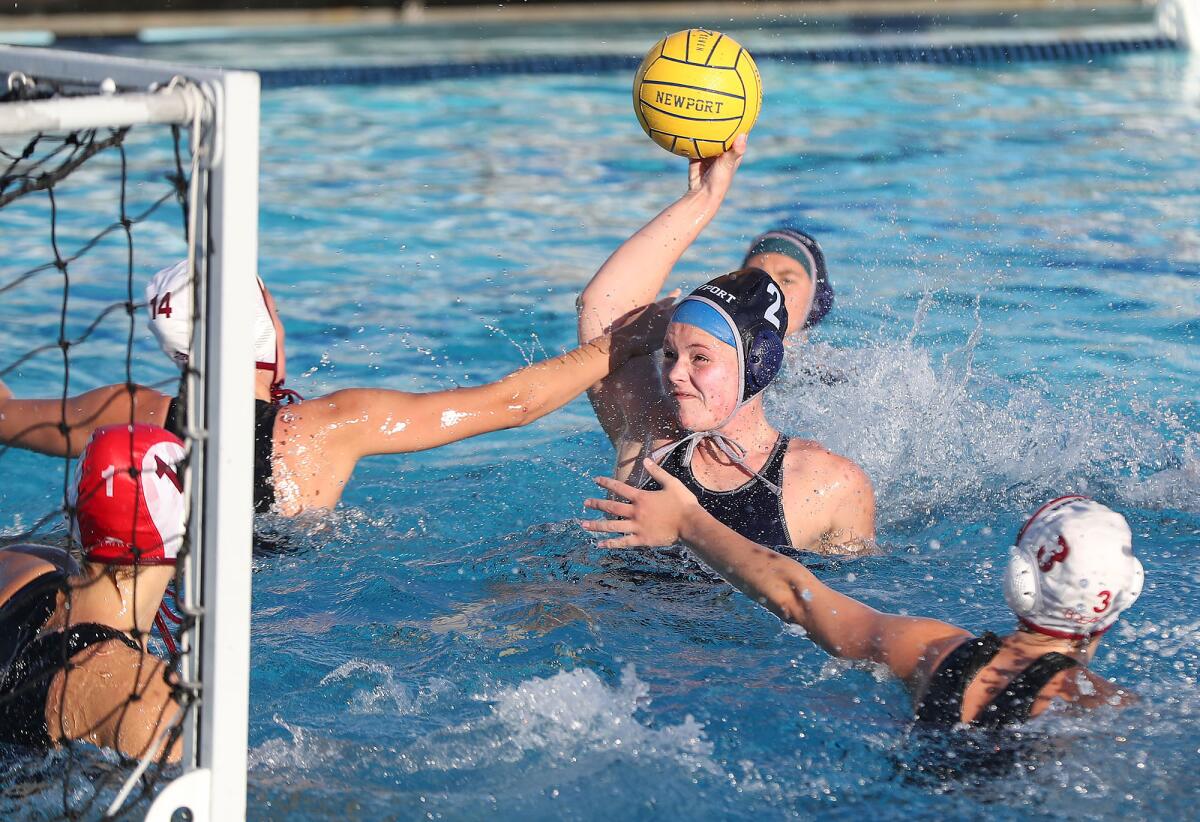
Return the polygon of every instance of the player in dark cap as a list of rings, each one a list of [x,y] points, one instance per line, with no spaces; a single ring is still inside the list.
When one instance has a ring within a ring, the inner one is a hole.
[[[753,541],[774,547],[842,553],[860,550],[873,542],[875,502],[871,483],[859,466],[812,441],[787,438],[769,424],[762,409],[762,392],[777,374],[784,360],[783,336],[793,325],[781,285],[762,269],[748,268],[717,278],[695,290],[676,309],[665,335],[661,370],[650,357],[635,357],[588,392],[597,416],[617,450],[617,477],[637,486],[655,487],[640,467],[641,456],[649,456],[685,484],[717,519]],[[746,147],[741,138],[732,149],[713,160],[691,162],[688,192],[620,247],[594,277],[579,298],[579,340],[593,339],[626,311],[654,297],[674,262],[719,208]],[[805,304],[807,319],[815,299]]]
[[[820,323],[834,306],[834,290],[829,280],[824,253],[816,239],[809,234],[794,227],[781,226],[767,231],[752,240],[741,267],[756,267],[767,271],[782,289],[791,317],[786,335],[803,333]]]

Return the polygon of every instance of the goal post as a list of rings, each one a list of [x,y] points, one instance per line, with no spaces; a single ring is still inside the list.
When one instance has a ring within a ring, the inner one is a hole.
[[[0,136],[167,123],[187,129],[193,157],[187,218],[187,242],[194,274],[195,317],[190,364],[185,377],[190,468],[188,550],[177,595],[183,610],[195,618],[193,641],[185,642],[179,664],[182,687],[198,698],[184,719],[182,775],[157,793],[146,819],[171,820],[184,807],[195,820],[237,820],[245,817],[250,629],[254,364],[251,334],[257,273],[259,77],[251,72],[202,69],[157,62],[37,49],[0,46],[0,80],[8,78],[7,90],[22,82],[63,91],[29,100],[0,103]],[[117,811],[121,794],[109,809]]]

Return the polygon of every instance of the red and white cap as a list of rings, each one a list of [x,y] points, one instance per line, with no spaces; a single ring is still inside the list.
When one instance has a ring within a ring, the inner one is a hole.
[[[194,284],[190,265],[186,259],[156,273],[147,285],[145,293],[150,327],[162,350],[182,369],[187,363],[192,339],[193,320],[192,297]],[[261,279],[256,277],[258,287],[254,308],[254,354],[258,368],[274,372],[278,360],[276,328],[266,302],[265,287]]]
[[[184,447],[180,439],[162,428],[144,424],[106,426],[96,429],[80,456],[70,497],[72,534],[82,547],[87,561],[118,565],[163,565],[175,563],[185,529],[186,501],[183,491]]]
[[[1143,587],[1144,573],[1140,562],[1132,553],[1132,534],[1124,517],[1099,503],[1073,494],[1053,500],[1039,508],[1020,530],[1005,574],[1004,591],[1009,606],[1028,629],[1057,638],[1084,639],[1101,634],[1115,623],[1119,615],[1136,601]]]

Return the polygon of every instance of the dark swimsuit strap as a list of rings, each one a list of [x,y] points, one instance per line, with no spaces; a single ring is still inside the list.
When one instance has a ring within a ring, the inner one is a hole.
[[[27,646],[34,642],[33,638],[51,616],[56,608],[58,592],[66,590],[68,575],[64,570],[45,572],[27,583],[0,606],[0,624],[6,627],[0,636],[0,669],[6,671]]]
[[[946,727],[950,727],[961,722],[963,694],[966,688],[979,672],[1000,651],[1001,641],[993,632],[986,632],[979,637],[967,639],[951,651],[936,670],[921,704],[917,706],[916,719],[918,723]]]
[[[787,453],[787,448],[791,438],[780,433],[760,472],[765,477],[782,488],[782,465]]]
[[[972,724],[993,729],[1009,724],[1027,720],[1037,696],[1053,677],[1065,670],[1079,666],[1079,661],[1058,652],[1051,652],[1041,656],[1010,681],[1006,688],[993,699],[979,714]]]
[[[963,696],[966,689],[984,666],[999,652],[1002,642],[994,633],[986,632],[980,637],[967,640],[951,651],[934,674],[927,693],[916,711],[916,722],[941,727],[951,727],[961,722]],[[1079,665],[1077,660],[1056,651],[1042,655],[1011,680],[1005,688],[984,707],[970,724],[977,727],[993,729],[1027,720],[1037,696],[1053,677],[1065,670]]]

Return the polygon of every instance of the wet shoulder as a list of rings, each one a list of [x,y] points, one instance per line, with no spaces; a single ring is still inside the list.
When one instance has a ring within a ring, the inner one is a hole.
[[[797,482],[816,489],[824,489],[826,493],[845,493],[856,494],[869,490],[873,493],[871,482],[864,470],[852,460],[830,450],[817,441],[794,438],[789,440],[783,466],[784,475],[787,482]]]
[[[0,550],[0,608],[4,605],[28,583],[46,574],[59,571],[60,567],[43,558],[16,550]]]

